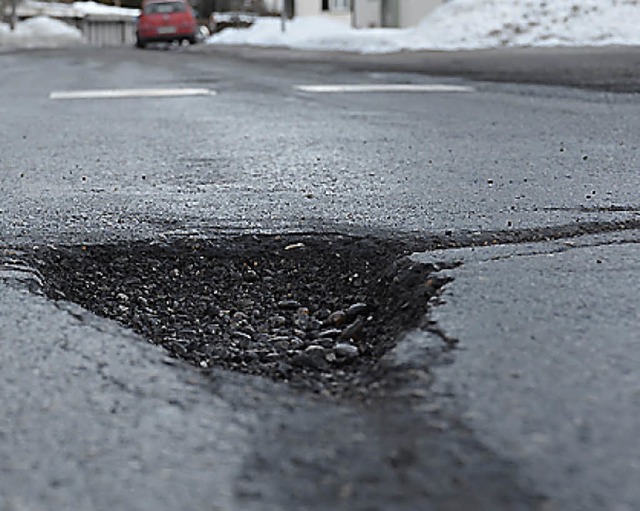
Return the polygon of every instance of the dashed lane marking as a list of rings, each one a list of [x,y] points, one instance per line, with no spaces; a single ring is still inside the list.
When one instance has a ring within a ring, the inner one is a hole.
[[[294,87],[301,92],[322,93],[358,93],[381,92],[400,92],[423,93],[467,93],[476,91],[473,87],[465,86],[441,84],[341,84],[334,85],[298,85]]]
[[[358,93],[381,92],[398,92],[427,93],[446,92],[467,93],[476,91],[473,87],[465,86],[441,84],[337,84],[333,85],[301,85],[295,86],[296,89],[304,92],[321,93]]]
[[[184,97],[216,95],[215,91],[210,89],[200,88],[141,88],[139,89],[114,89],[92,90],[60,91],[51,92],[49,98],[54,100],[77,99],[111,99],[134,98]]]

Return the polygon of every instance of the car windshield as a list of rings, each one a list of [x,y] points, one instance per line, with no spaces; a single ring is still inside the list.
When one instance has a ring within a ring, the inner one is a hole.
[[[186,8],[185,4],[181,2],[156,2],[147,4],[144,8],[144,14],[167,14],[181,12],[185,12]]]

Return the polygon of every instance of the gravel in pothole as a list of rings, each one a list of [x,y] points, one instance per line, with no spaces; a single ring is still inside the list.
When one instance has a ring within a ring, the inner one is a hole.
[[[445,281],[433,275],[434,268],[410,261],[405,256],[418,248],[413,242],[339,236],[231,236],[212,240],[185,239],[171,243],[136,243],[94,246],[51,247],[36,249],[33,262],[45,277],[47,294],[53,298],[70,300],[101,316],[117,320],[154,343],[164,347],[174,357],[185,360],[200,368],[220,367],[289,382],[298,387],[328,394],[362,393],[376,384],[373,369],[378,361],[395,343],[402,331],[419,325],[425,314],[428,300],[438,292]]]

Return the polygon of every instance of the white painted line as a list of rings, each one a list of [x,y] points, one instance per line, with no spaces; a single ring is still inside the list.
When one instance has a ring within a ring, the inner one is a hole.
[[[345,84],[343,85],[299,85],[295,86],[296,89],[304,92],[321,93],[357,93],[380,92],[392,92],[433,93],[442,92],[449,93],[453,92],[460,93],[460,92],[467,93],[476,91],[473,87],[441,84]]]
[[[110,99],[133,98],[181,97],[192,96],[216,95],[215,91],[209,89],[199,88],[167,88],[163,89],[155,88],[147,89],[116,89],[94,90],[59,91],[50,93],[49,98],[54,100],[67,99]]]

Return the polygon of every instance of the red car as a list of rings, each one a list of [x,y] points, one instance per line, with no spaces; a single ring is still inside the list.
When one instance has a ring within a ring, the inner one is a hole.
[[[197,41],[199,30],[192,8],[186,0],[144,0],[142,6],[142,12],[138,19],[136,33],[136,46],[143,49],[148,43],[159,42],[178,42],[187,41],[194,45]]]

